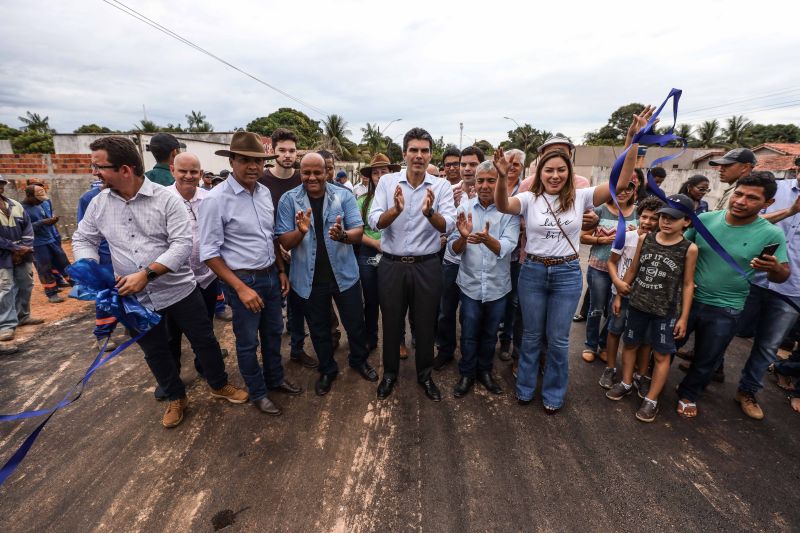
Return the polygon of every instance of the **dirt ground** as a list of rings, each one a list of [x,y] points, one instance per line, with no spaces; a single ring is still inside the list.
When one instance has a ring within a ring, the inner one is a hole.
[[[80,401],[55,415],[24,462],[0,490],[0,530],[5,531],[212,531],[225,527],[225,531],[539,531],[624,530],[799,531],[800,511],[795,501],[800,474],[800,415],[793,413],[770,375],[759,397],[767,416],[762,422],[747,419],[733,400],[738,376],[751,346],[748,340],[735,339],[727,353],[726,383],[711,385],[699,404],[700,416],[690,422],[676,416],[674,386],[683,376],[674,363],[657,422],[645,425],[635,420],[636,400],[608,402],[597,382],[603,367],[580,360],[585,325],[576,323],[571,336],[570,383],[566,406],[556,417],[545,416],[539,397],[526,408],[516,403],[510,366],[496,360],[495,373],[506,392],[496,397],[479,388],[460,400],[451,396],[458,377],[454,364],[434,374],[445,398],[439,404],[428,401],[414,379],[414,354],[401,364],[400,382],[389,400],[377,401],[375,388],[346,367],[347,342],[336,353],[343,370],[327,397],[318,397],[312,392],[317,373],[288,362],[288,336],[282,336],[286,377],[306,389],[300,397],[273,396],[285,414],[269,418],[248,405],[233,405],[212,399],[192,367],[190,347],[184,346],[184,376],[191,404],[183,424],[169,431],[160,424],[165,405],[153,399],[154,381],[135,345],[96,373]],[[52,405],[82,376],[95,354],[91,353],[93,316],[89,306],[68,317],[65,304],[59,304],[58,327],[41,327],[31,332],[22,352],[0,358],[0,412],[10,413]],[[6,461],[37,424],[36,420],[0,424],[0,461]],[[221,344],[235,354],[230,324],[215,322]],[[241,385],[234,354],[225,361],[232,381]],[[370,357],[380,372],[380,349]]]

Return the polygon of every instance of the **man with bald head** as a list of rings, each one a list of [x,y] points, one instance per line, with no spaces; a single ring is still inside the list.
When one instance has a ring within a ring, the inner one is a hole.
[[[360,243],[363,233],[363,222],[354,196],[346,189],[327,184],[325,159],[315,152],[304,156],[300,164],[301,185],[285,193],[279,202],[276,229],[280,244],[287,250],[292,250],[291,291],[290,298],[302,300],[295,308],[302,308],[309,327],[311,339],[318,357],[320,377],[315,386],[315,393],[321,396],[328,393],[338,373],[331,336],[331,300],[335,302],[348,337],[350,365],[367,381],[377,381],[377,374],[367,361],[368,353],[358,263],[351,247]]]

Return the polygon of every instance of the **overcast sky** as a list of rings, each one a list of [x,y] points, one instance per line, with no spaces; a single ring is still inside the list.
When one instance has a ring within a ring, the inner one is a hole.
[[[460,121],[464,123],[464,145],[484,137],[496,145],[514,125],[505,116],[551,131],[561,131],[579,142],[585,132],[601,127],[615,108],[633,101],[658,104],[673,86],[684,90],[679,121],[693,123],[740,114],[760,123],[800,123],[800,72],[798,58],[797,2],[672,1],[668,2],[541,2],[361,1],[156,1],[125,0],[125,4],[236,66],[327,113],[344,115],[357,142],[366,121],[383,126],[402,117],[385,132],[394,137],[417,125],[458,145]],[[227,131],[282,107],[294,107],[319,120],[324,117],[101,1],[3,0],[0,22],[0,122],[19,127],[18,117],[28,110],[49,116],[51,125],[62,133],[91,122],[117,129],[129,129],[143,117],[143,103],[150,120],[185,124],[189,110],[202,110],[217,131]]]

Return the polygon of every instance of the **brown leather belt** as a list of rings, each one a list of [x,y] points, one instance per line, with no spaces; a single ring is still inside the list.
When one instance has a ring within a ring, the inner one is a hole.
[[[560,257],[544,257],[532,255],[527,255],[526,260],[534,261],[535,262],[540,263],[546,266],[552,266],[562,264],[578,259],[579,256],[576,254],[572,254],[572,255]]]
[[[263,269],[251,270],[253,269],[240,269],[231,271],[236,275],[239,276],[255,276],[268,274],[275,270],[275,262],[273,264]]]

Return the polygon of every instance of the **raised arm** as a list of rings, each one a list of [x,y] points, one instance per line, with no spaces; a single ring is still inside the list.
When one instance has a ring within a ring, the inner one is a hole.
[[[509,167],[509,163],[505,158],[502,148],[497,148],[494,153],[493,163],[498,173],[498,179],[495,190],[495,205],[498,211],[506,214],[519,215],[521,210],[521,204],[518,198],[508,196],[507,173]]]

